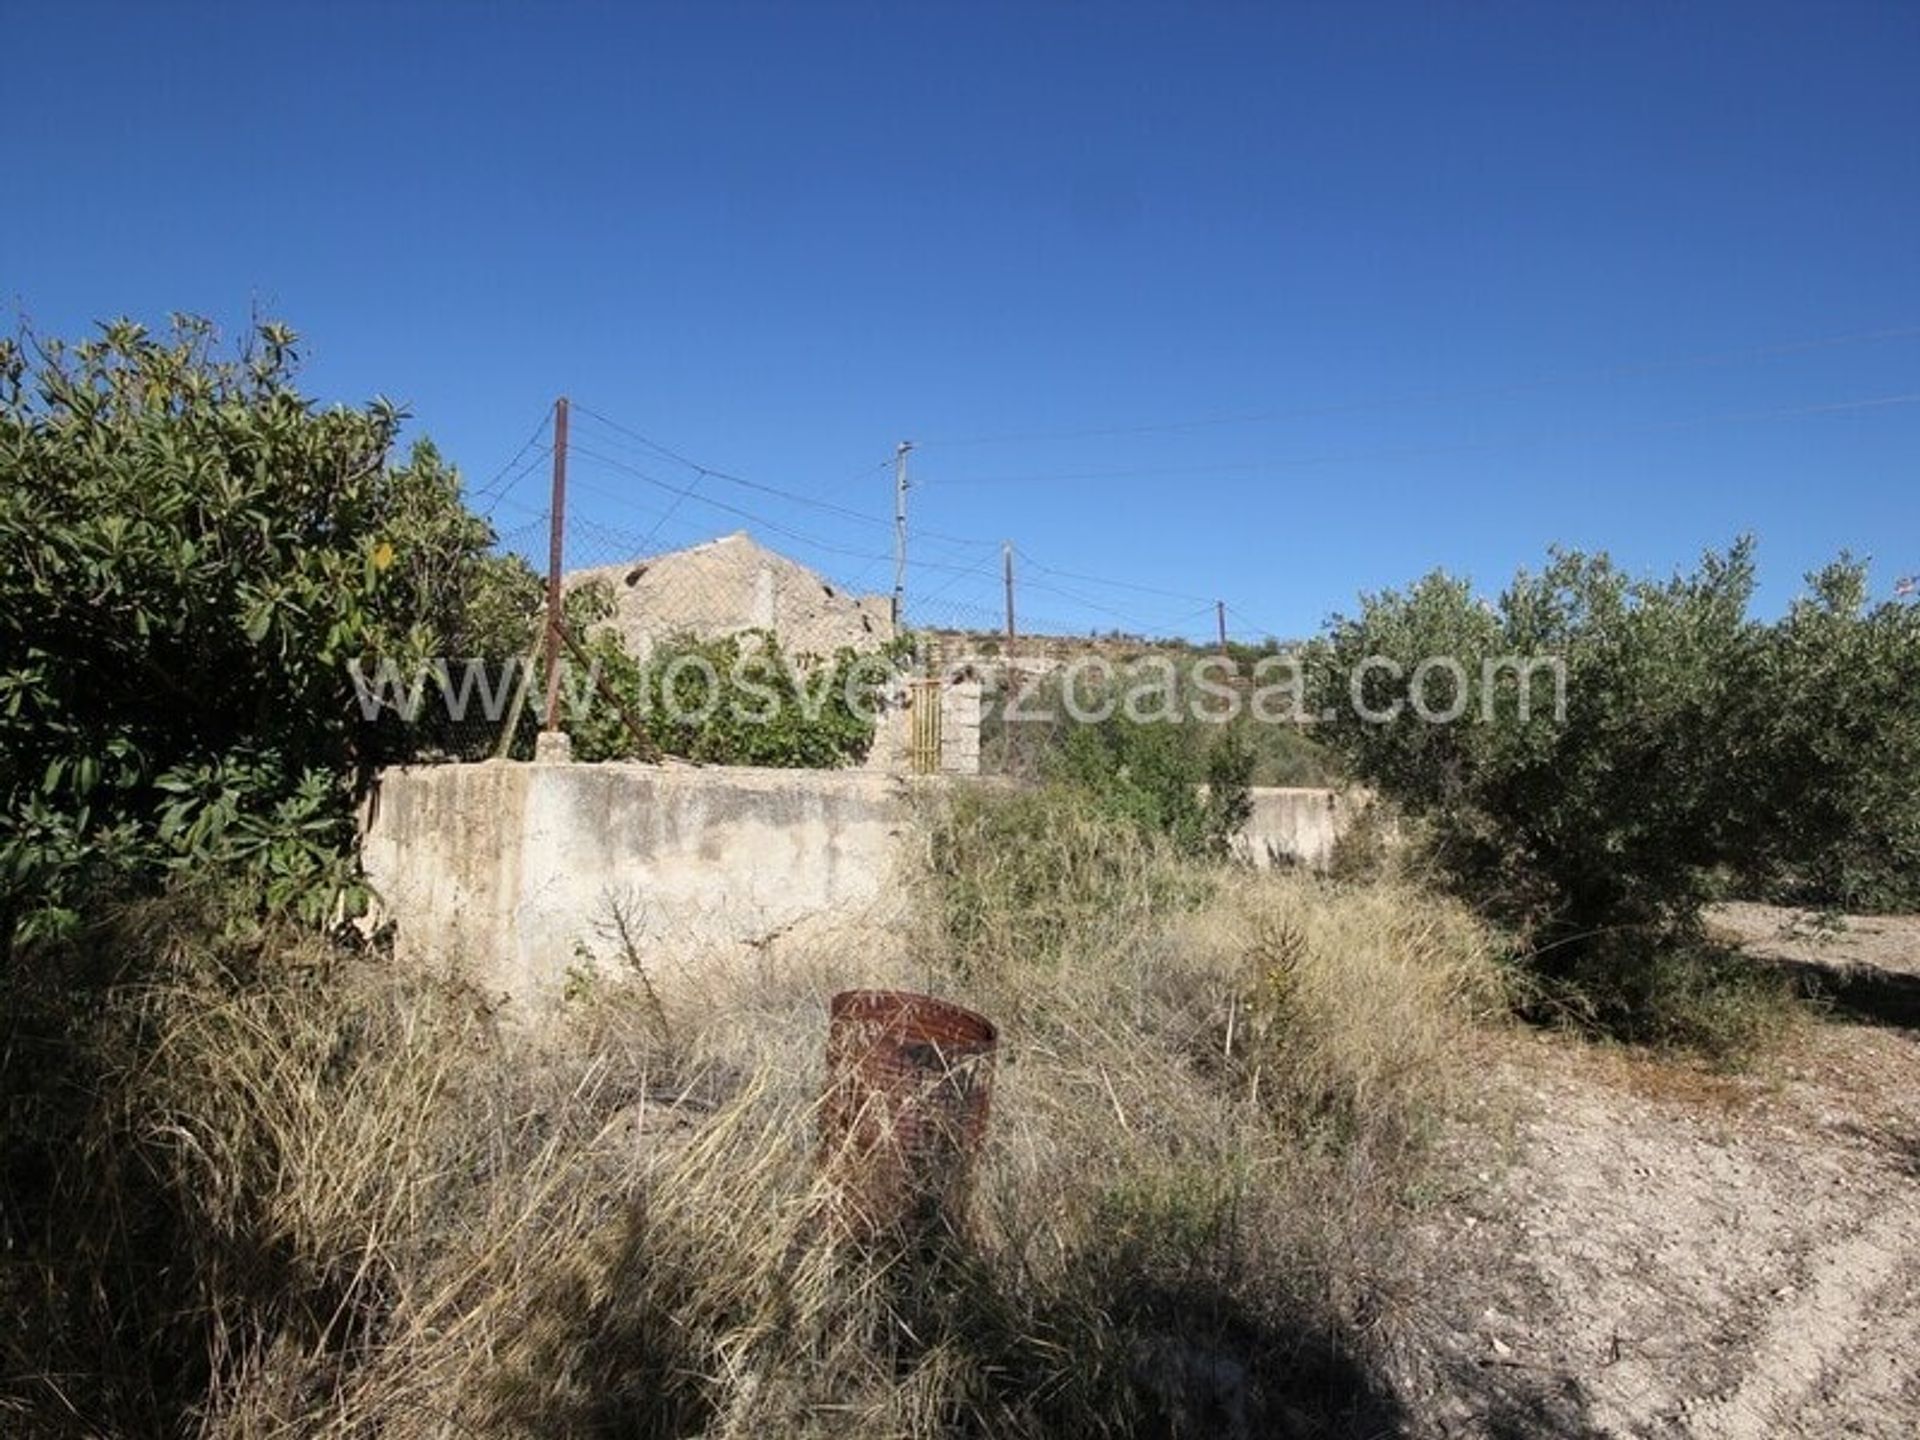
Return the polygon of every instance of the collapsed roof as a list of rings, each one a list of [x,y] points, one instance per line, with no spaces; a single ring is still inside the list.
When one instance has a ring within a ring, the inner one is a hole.
[[[569,589],[598,578],[609,586],[616,606],[609,622],[634,654],[644,659],[662,641],[682,634],[706,641],[756,629],[772,631],[788,654],[830,656],[840,649],[871,650],[891,641],[895,633],[887,597],[853,594],[839,589],[812,570],[764,546],[742,531],[703,544],[629,563],[574,571],[564,578]]]

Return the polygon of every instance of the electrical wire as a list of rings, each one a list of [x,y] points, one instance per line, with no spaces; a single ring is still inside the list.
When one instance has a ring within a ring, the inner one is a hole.
[[[1173,629],[1174,622],[1147,621],[1134,614],[1120,610],[1084,595],[1059,586],[1029,579],[1025,583],[1025,588],[1055,595],[1072,600],[1085,607],[1119,620],[1143,634]],[[1209,609],[1213,602],[1208,602]]]
[[[1073,580],[1146,594],[1187,601],[1202,600],[1210,606],[1216,602],[1196,594],[1054,568],[1036,560],[1023,549],[1016,546],[1013,551],[1033,569],[1059,578]]]
[[[892,519],[708,466],[667,447],[587,406],[574,402],[571,408],[668,460],[693,471],[698,479],[714,479],[852,520],[891,529],[894,523]],[[993,547],[997,542],[955,535],[930,529],[915,530],[916,537],[972,548]],[[892,464],[891,458],[859,471],[853,478],[860,481]]]
[[[891,527],[892,522],[847,507],[715,469],[672,450],[586,406],[575,404],[572,408],[694,473],[687,485],[677,485],[624,459],[576,441],[569,454],[638,480],[669,497],[664,508],[643,505],[628,496],[587,481],[577,482],[584,491],[633,507],[653,517],[652,525],[630,550],[635,555],[648,553],[658,534],[683,503],[690,502],[727,513],[824,554],[842,556],[863,562],[862,577],[891,557],[820,538],[746,507],[698,491],[701,480],[715,479],[857,521]],[[1213,609],[1215,601],[1205,600],[1203,610],[1171,622],[1150,620],[1102,600],[1041,579],[1024,578],[1023,587],[1055,595],[1147,634],[1173,629]],[[1025,565],[1041,576],[1186,601],[1204,600],[1196,594],[1049,566],[1016,548]],[[917,600],[920,605],[944,595],[967,580],[986,578],[997,557],[988,557],[968,565],[919,558],[912,563],[914,571],[943,573],[950,578]],[[948,536],[949,540],[978,547],[997,543]],[[916,539],[934,538],[939,532],[915,530]]]
[[[1684,430],[1712,424],[1743,423],[1890,408],[1920,404],[1920,391],[1758,410],[1730,411],[1638,426],[1586,431],[1542,431],[1484,441],[1432,444],[1278,458],[1240,464],[1065,472],[964,478],[946,481],[952,485],[1028,485],[1075,481],[1182,476],[1233,471],[1253,476],[1286,469],[1494,452],[1507,448],[1567,441],[1587,442]]]
[[[695,494],[687,498],[734,515],[824,553],[850,557],[872,564],[889,558],[821,539],[711,496]],[[1123,623],[1145,634],[1168,628],[1164,623],[1142,618],[1101,601],[1043,581],[1028,580],[1028,588],[1054,594]],[[574,446],[570,452],[638,479],[670,495],[682,494],[680,488],[627,464],[584,447]],[[952,574],[958,580],[983,576],[990,562],[962,566],[922,560],[914,568]],[[626,496],[589,482],[577,482],[583,490],[655,515],[659,512]],[[633,553],[645,553],[642,546]]]
[[[1712,352],[1675,359],[1639,362],[1545,376],[1523,381],[1401,392],[1328,405],[1249,412],[1134,425],[978,435],[918,442],[926,448],[957,448],[998,444],[1069,440],[1177,432],[1234,425],[1270,423],[1449,400],[1503,396],[1571,384],[1630,378],[1692,368],[1713,368],[1850,345],[1920,338],[1920,325],[1904,325],[1869,331],[1785,342],[1747,350]]]
[[[730,514],[826,554],[849,557],[870,566],[889,560],[889,555],[854,549],[795,529],[760,514],[709,495],[691,493],[634,466],[586,447],[573,445],[569,453],[620,472],[678,499],[685,498]],[[1029,577],[1023,587],[1068,599],[1085,608],[1119,621],[1143,635],[1173,630],[1193,617],[1183,616],[1176,621],[1149,619],[1073,590]],[[1193,601],[1199,596],[1072,572],[1055,571],[1018,551],[1032,568],[1044,574]],[[953,579],[922,599],[931,599],[966,579],[985,577],[992,563],[991,559],[968,566],[928,560],[915,561],[913,569],[949,574]],[[648,542],[666,516],[655,507],[645,505],[628,496],[588,481],[576,480],[579,489],[640,510],[656,519],[653,531],[630,551],[635,555],[647,553]],[[1204,610],[1212,610],[1214,601],[1207,601]]]
[[[991,570],[995,562],[995,557],[989,557],[970,569],[964,570],[949,577],[946,581],[920,597],[920,603],[925,603],[947,593],[963,580],[978,577],[984,578]]]
[[[473,497],[476,502],[485,500],[495,494],[495,488],[506,474],[520,463],[521,459],[539,440],[550,424],[553,412],[550,406],[518,451],[487,483],[475,491]],[[503,496],[525,476],[526,470],[522,470],[503,488],[498,490],[497,496]],[[543,453],[551,454],[550,445]]]
[[[581,446],[571,445],[570,453],[602,464],[673,496],[693,501],[747,520],[764,528],[824,552],[850,556],[863,560],[874,558],[871,552],[853,549],[812,536],[752,511],[708,495],[687,491],[622,461]],[[582,484],[582,488],[622,503],[638,505],[630,497],[589,484]],[[651,507],[639,507],[657,515]]]

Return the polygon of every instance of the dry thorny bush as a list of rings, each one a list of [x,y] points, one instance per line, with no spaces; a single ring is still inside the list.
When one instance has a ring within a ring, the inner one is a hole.
[[[860,947],[797,944],[752,966],[683,967],[690,979],[580,988],[549,1027],[504,1026],[458,981],[398,977],[387,964],[272,938],[196,948],[185,925],[161,976],[116,1001],[66,1186],[70,1212],[42,1222],[44,1277],[0,1295],[36,1318],[8,1342],[0,1416],[44,1434],[842,1436],[1376,1433],[1393,1424],[1395,1349],[1418,1323],[1398,1236],[1434,1161],[1423,1139],[1446,1110],[1474,1024],[1503,1009],[1502,978],[1487,937],[1457,909],[1392,879],[1348,884],[1179,863],[1085,813],[1057,814],[1014,852],[962,832],[1007,823],[989,807],[955,814],[915,914]],[[941,1245],[888,1256],[836,1249],[820,1226],[815,1117],[828,995],[873,983],[932,989],[994,1017],[1003,1035],[990,1139],[969,1220]],[[956,943],[952,894],[965,882],[979,923]],[[144,1363],[144,1378],[92,1372]]]

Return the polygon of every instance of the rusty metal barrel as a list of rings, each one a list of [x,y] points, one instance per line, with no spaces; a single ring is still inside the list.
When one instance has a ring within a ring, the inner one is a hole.
[[[831,1002],[827,1054],[827,1086],[821,1113],[821,1161],[832,1187],[837,1226],[846,1237],[868,1242],[890,1234],[907,1241],[961,1225],[971,1188],[974,1163],[986,1133],[998,1031],[979,1014],[930,996],[904,991],[853,990],[837,994]]]

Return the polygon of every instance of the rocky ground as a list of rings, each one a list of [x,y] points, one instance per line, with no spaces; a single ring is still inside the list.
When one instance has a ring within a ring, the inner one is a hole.
[[[1554,1037],[1513,1036],[1487,1056],[1489,1133],[1509,1136],[1472,1161],[1481,1188],[1438,1210],[1425,1239],[1450,1313],[1435,1317],[1436,1363],[1425,1383],[1423,1427],[1440,1436],[1700,1436],[1703,1440],[1920,1435],[1920,1034],[1913,1027],[1920,976],[1920,920],[1857,920],[1836,931],[1790,913],[1745,905],[1715,918],[1757,954],[1821,971],[1829,1012],[1753,1073],[1731,1076]]]

